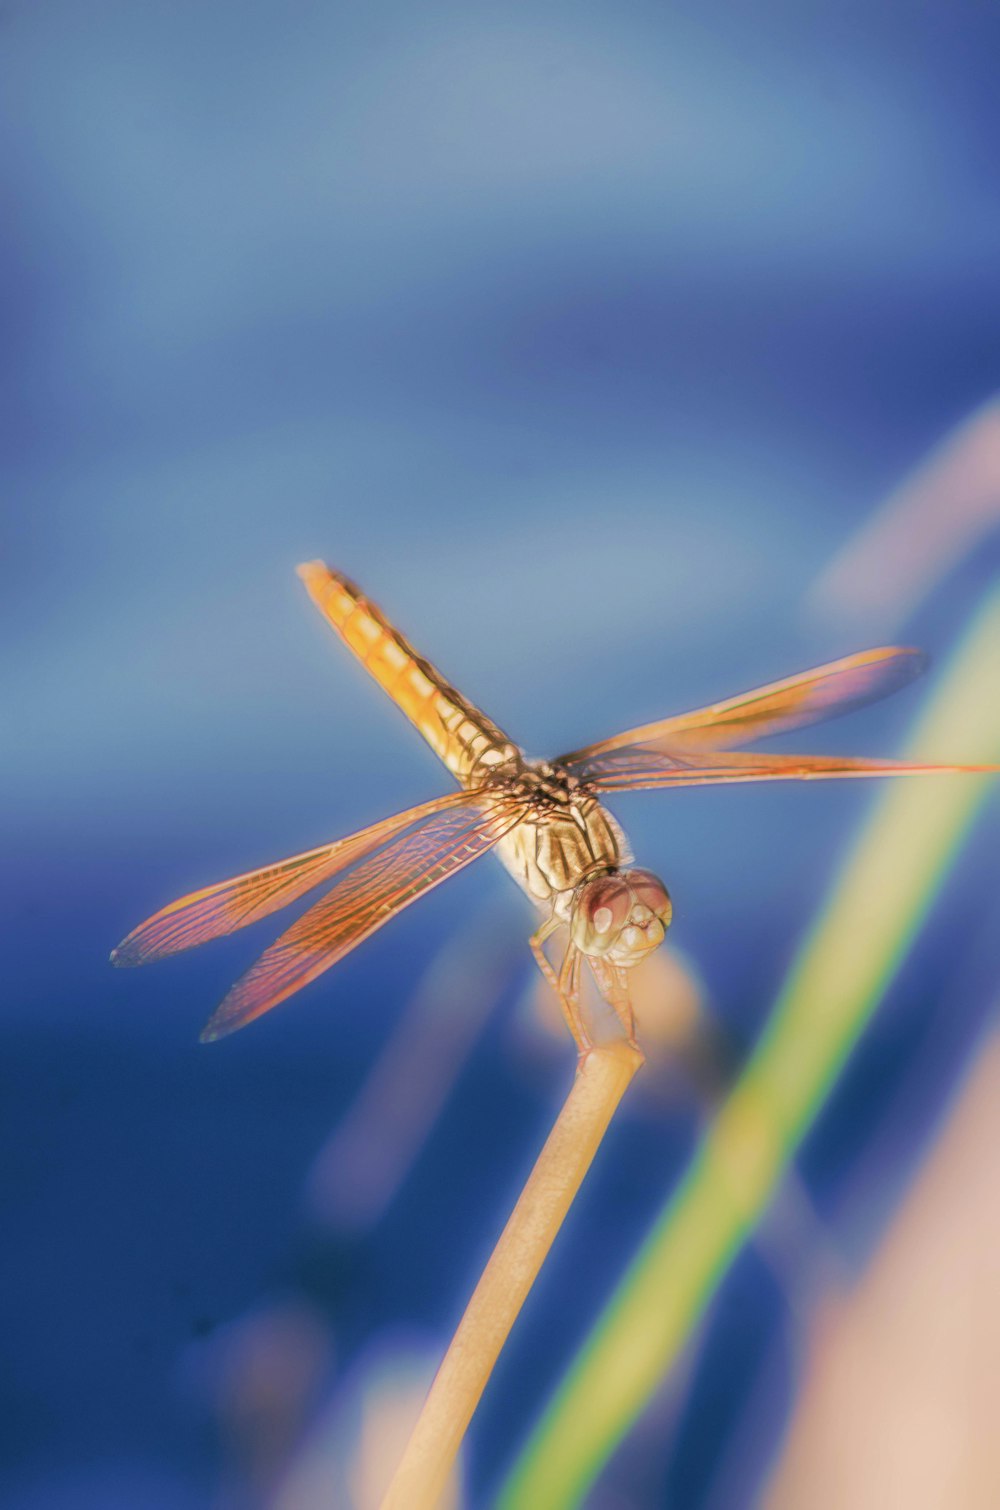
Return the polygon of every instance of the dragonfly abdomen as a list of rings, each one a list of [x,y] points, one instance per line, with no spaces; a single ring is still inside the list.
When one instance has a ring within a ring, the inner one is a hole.
[[[490,768],[509,763],[516,755],[515,747],[487,716],[458,692],[431,663],[417,653],[410,643],[350,580],[316,561],[298,569],[313,599],[351,651],[407,717],[458,780],[467,785],[485,776]]]

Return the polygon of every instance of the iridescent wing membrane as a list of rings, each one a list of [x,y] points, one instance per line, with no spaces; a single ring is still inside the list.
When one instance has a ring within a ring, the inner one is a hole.
[[[941,773],[976,768],[839,757],[734,752],[733,745],[752,742],[853,711],[906,685],[926,669],[927,657],[914,649],[889,647],[863,652],[693,712],[646,725],[557,758],[557,763],[594,790],[607,792],[748,781]]]
[[[139,964],[237,930],[285,905],[347,868],[347,873],[266,951],[230,991],[201,1035],[205,1041],[222,1037],[259,1016],[323,972],[410,903],[493,847],[526,814],[526,805],[493,788],[455,792],[402,813],[349,838],[181,898],[136,928],[111,956],[118,965]]]
[[[471,804],[475,794],[458,792],[392,816],[349,837],[191,893],[165,907],[134,929],[112,953],[112,963],[121,966],[139,965],[206,942],[248,926],[298,899],[406,830],[444,812]]]

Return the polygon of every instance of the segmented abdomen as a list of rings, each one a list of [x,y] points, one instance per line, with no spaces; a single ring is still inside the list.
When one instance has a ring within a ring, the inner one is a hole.
[[[370,602],[351,581],[318,561],[299,567],[299,572],[314,602],[359,660],[419,731],[457,779],[465,785],[476,784],[490,766],[504,763],[516,756],[516,749],[497,726],[453,687],[430,662],[419,655],[376,605]]]

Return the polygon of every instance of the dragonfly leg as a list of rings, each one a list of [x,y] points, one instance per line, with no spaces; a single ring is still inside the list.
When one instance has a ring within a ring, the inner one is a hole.
[[[556,995],[571,1032],[577,1045],[580,1059],[585,1057],[592,1047],[592,1041],[580,1014],[579,995],[579,952],[573,945],[569,944],[559,975],[555,971],[544,953],[543,944],[560,927],[560,921],[553,915],[529,939],[530,947],[540,970]]]
[[[635,1017],[632,1003],[627,970],[620,966],[614,966],[617,988],[612,1004],[625,1031],[628,1040],[632,1047],[638,1048],[635,1032]]]
[[[578,1046],[578,1057],[581,1062],[592,1049],[592,1040],[581,1015],[580,1006],[580,965],[582,956],[578,948],[571,941],[567,948],[558,979],[558,995],[565,1016]]]
[[[542,947],[545,941],[558,929],[558,921],[553,915],[529,938],[529,945],[540,970],[553,991],[558,995],[559,991],[558,978],[555,971],[546,956]]]
[[[590,967],[601,994],[614,1010],[625,1032],[628,1041],[633,1048],[638,1048],[635,1033],[635,1022],[627,971],[623,968],[596,957],[587,956]]]

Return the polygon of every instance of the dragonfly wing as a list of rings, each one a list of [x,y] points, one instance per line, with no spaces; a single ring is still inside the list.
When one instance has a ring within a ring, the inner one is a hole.
[[[469,806],[469,793],[455,792],[392,816],[349,837],[188,894],[165,907],[135,928],[111,954],[112,963],[118,966],[138,965],[197,945],[247,926],[296,900],[401,832],[435,814]]]
[[[848,757],[761,754],[740,752],[704,752],[673,756],[640,746],[632,746],[595,756],[587,765],[584,779],[593,790],[607,792],[760,781],[990,772],[996,772],[1000,767],[988,765],[948,765]]]
[[[413,830],[395,838],[361,861],[272,945],[230,991],[201,1035],[204,1041],[215,1040],[247,1024],[313,980],[418,897],[493,847],[527,812],[527,804],[493,795],[476,802],[476,793],[458,793],[459,802],[425,817]]]
[[[635,746],[682,755],[687,751],[724,750],[849,712],[883,697],[909,683],[927,668],[927,656],[910,648],[884,647],[862,652],[698,710],[643,726],[558,758],[557,762],[585,780],[591,760],[612,751]]]

